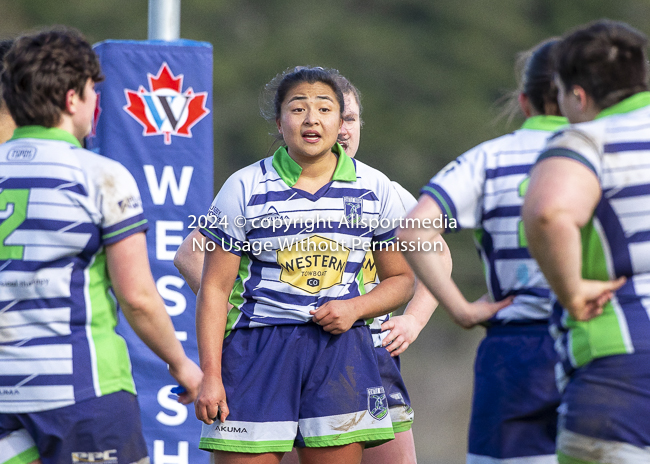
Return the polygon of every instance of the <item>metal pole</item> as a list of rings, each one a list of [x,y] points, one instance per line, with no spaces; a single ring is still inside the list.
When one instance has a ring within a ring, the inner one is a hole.
[[[180,6],[181,0],[149,0],[148,23],[148,40],[159,40],[172,41],[180,38]]]

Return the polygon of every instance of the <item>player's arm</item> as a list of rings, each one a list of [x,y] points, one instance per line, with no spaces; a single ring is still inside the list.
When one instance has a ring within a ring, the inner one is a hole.
[[[536,260],[559,301],[576,320],[588,320],[602,313],[603,306],[612,296],[614,291],[621,287],[625,281],[624,277],[611,281],[600,281],[586,280],[582,278],[582,248],[580,230],[590,220],[602,194],[598,179],[593,171],[580,162],[565,157],[551,157],[541,161],[532,169],[530,182],[522,210],[522,215],[530,253]]]
[[[381,325],[382,331],[389,331],[381,344],[390,352],[392,356],[397,356],[403,353],[417,338],[422,329],[425,327],[439,303],[422,282],[417,280],[414,296],[408,304],[403,314],[398,316],[392,317]],[[443,247],[443,262],[448,276],[451,276],[452,268],[452,261],[450,252],[446,243],[442,237],[440,237]]]
[[[202,374],[197,365],[187,357],[180,342],[176,337],[174,328],[170,318],[165,309],[163,300],[158,293],[151,273],[147,252],[145,234],[141,232],[129,236],[115,243],[106,246],[107,266],[109,275],[114,291],[127,320],[136,333],[155,354],[168,364],[170,373],[187,391],[178,400],[185,404],[190,403],[197,395]]]
[[[205,244],[206,238],[201,234],[198,228],[195,229],[187,236],[178,249],[174,257],[173,263],[194,293],[197,294],[199,290],[205,254],[203,245],[199,248],[196,244]]]
[[[196,319],[197,337],[200,365],[204,372],[204,376],[200,391],[195,403],[196,417],[207,424],[212,424],[216,418],[223,422],[229,414],[221,371],[222,346],[225,333],[228,310],[228,299],[236,278],[241,258],[234,254],[223,250],[220,246],[216,246],[213,252],[205,254],[205,258],[200,287],[197,297]]]
[[[486,302],[481,300],[471,303],[466,300],[449,274],[445,254],[435,251],[435,246],[430,247],[432,251],[414,251],[408,246],[408,242],[423,242],[428,241],[434,244],[439,241],[444,230],[433,227],[432,220],[441,216],[442,212],[438,204],[429,195],[422,195],[416,207],[409,213],[408,218],[414,219],[413,224],[417,223],[431,225],[430,227],[416,227],[399,229],[398,236],[400,241],[407,242],[404,246],[404,255],[418,278],[447,310],[453,320],[459,325],[465,328],[470,328],[490,318],[500,309],[510,304],[511,298],[495,303]]]
[[[332,300],[317,309],[310,312],[313,316],[313,320],[320,325],[327,331],[336,334],[346,332],[358,319],[367,319],[387,314],[409,301],[413,297],[415,280],[413,273],[399,251],[387,249],[373,252],[380,282],[372,291],[364,295],[346,300]]]

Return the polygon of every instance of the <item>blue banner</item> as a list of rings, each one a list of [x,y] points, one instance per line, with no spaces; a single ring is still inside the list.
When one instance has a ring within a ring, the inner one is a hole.
[[[212,53],[212,46],[207,43],[182,40],[173,42],[106,41],[95,46],[106,80],[97,85],[98,100],[92,132],[87,142],[89,148],[122,163],[135,177],[143,200],[144,210],[150,226],[147,236],[149,257],[154,278],[174,324],[177,336],[188,355],[198,363],[195,329],[195,297],[175,268],[172,261],[176,250],[189,231],[190,215],[199,216],[207,211],[213,195]],[[209,462],[209,454],[198,449],[201,425],[195,416],[193,405],[180,405],[170,391],[175,384],[166,367],[138,338],[122,316],[118,330],[128,343],[142,415],[143,428],[152,464],[200,464]]]

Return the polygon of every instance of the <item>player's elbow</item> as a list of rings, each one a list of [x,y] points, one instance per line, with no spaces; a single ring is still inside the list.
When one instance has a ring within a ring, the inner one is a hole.
[[[403,274],[404,284],[404,294],[400,305],[406,304],[412,299],[415,294],[417,280],[412,270],[413,269],[408,268]]]
[[[125,312],[129,312],[132,315],[144,315],[156,311],[161,307],[164,307],[162,300],[155,287],[151,286],[145,286],[139,287],[124,289],[121,292],[115,291],[117,299]]]
[[[424,240],[428,240],[428,237],[423,237],[423,231],[419,229],[404,227],[397,229],[397,237],[398,241],[408,243],[412,243]],[[401,247],[404,251],[408,251],[410,247],[406,246],[407,247]]]
[[[181,274],[182,276],[184,268],[185,258],[183,250],[179,248],[174,256],[173,261],[174,265]]]
[[[563,206],[554,201],[549,201],[543,198],[533,198],[527,197],[522,207],[521,212],[522,218],[526,231],[546,226],[558,217],[561,213],[563,209]]]

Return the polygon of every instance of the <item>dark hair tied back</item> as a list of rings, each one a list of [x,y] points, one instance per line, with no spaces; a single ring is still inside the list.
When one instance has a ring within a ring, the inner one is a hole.
[[[508,125],[513,121],[516,116],[522,114],[518,99],[520,94],[525,94],[535,111],[542,115],[560,115],[559,106],[557,102],[557,89],[554,79],[554,69],[551,56],[553,48],[560,39],[554,38],[545,40],[528,50],[516,54],[515,73],[517,81],[517,89],[509,93],[500,100],[505,101],[504,107],[499,119],[506,116]]]
[[[557,72],[567,90],[576,85],[582,87],[589,96],[593,98],[598,108],[605,109],[637,93],[648,89],[648,66],[646,52],[647,39],[645,35],[625,23],[608,20],[600,20],[569,33],[556,47],[555,58]]]
[[[553,48],[560,40],[556,38],[552,38],[541,43],[529,52],[524,69],[522,82],[523,86],[522,91],[528,98],[535,110],[541,114],[549,114],[558,113],[557,96],[557,88],[554,82],[554,70],[551,57]]]

